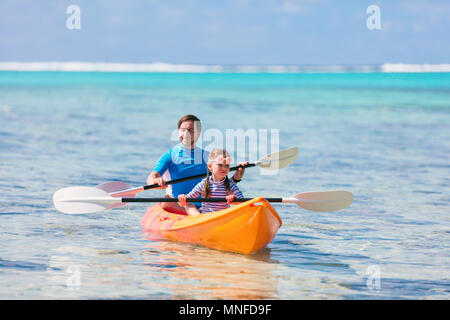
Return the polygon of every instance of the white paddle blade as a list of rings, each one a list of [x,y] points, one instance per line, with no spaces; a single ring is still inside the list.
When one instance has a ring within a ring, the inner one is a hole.
[[[119,198],[110,197],[108,193],[100,189],[93,187],[83,187],[69,187],[58,190],[53,196],[53,202],[56,209],[61,212],[69,214],[84,214],[97,212],[105,210],[116,204],[121,203],[121,199]]]
[[[112,181],[110,182],[105,182],[95,187],[99,189],[100,189],[110,194],[113,193],[131,188],[131,186],[124,182],[118,181]]]
[[[319,192],[311,192],[301,193],[294,196],[294,198],[298,201],[295,203],[305,209],[313,211],[322,212],[326,212],[337,211],[343,209],[347,207],[352,203],[353,199],[353,193],[346,191],[323,191]]]
[[[286,149],[267,155],[258,161],[257,161],[256,165],[263,169],[272,170],[278,170],[288,166],[297,158],[298,154],[298,147],[293,147]]]
[[[143,188],[131,188],[131,186],[124,182],[118,181],[113,181],[109,182],[105,182],[95,187],[106,192],[113,197],[127,197],[131,198],[135,197],[135,194],[143,190]],[[128,203],[116,203],[105,209],[106,210],[117,208],[125,205]]]

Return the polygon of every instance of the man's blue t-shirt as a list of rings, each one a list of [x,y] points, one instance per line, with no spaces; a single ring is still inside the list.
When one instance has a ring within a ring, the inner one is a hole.
[[[208,152],[198,147],[191,149],[184,148],[181,144],[178,144],[160,157],[153,170],[163,175],[167,170],[170,176],[166,181],[207,173],[207,164],[206,159],[208,159]],[[172,186],[171,195],[176,198],[181,194],[187,194],[203,179],[201,178],[191,180],[170,185]],[[198,207],[202,203],[195,203]]]

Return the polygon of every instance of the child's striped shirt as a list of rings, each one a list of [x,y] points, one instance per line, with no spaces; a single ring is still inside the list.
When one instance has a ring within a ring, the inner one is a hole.
[[[227,195],[226,189],[224,183],[225,179],[221,180],[223,181],[215,182],[213,181],[212,177],[209,177],[210,181],[210,193],[209,197],[214,198],[225,198]],[[229,204],[225,202],[203,202],[200,209],[201,213],[216,211],[225,209],[229,207]],[[187,194],[187,198],[197,198],[202,196],[207,177],[205,178],[199,183]],[[231,194],[234,194],[236,198],[243,198],[243,195],[239,189],[233,181],[229,178],[229,185]]]

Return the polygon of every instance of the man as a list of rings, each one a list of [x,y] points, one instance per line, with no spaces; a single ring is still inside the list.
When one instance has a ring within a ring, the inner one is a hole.
[[[178,136],[180,143],[161,156],[147,179],[147,185],[158,184],[164,189],[168,187],[165,183],[165,181],[203,174],[207,173],[207,163],[208,155],[206,151],[196,146],[196,142],[200,136],[202,127],[199,119],[195,116],[190,114],[182,117],[178,122]],[[174,184],[169,186],[166,197],[173,197],[177,198],[179,194],[188,194],[203,178],[200,178]],[[168,211],[175,212],[185,212],[184,208],[180,206],[175,202],[162,202],[162,208]],[[242,179],[245,169],[240,167],[235,173],[232,179],[237,183]],[[201,203],[195,203],[197,207],[201,207]],[[242,162],[237,165],[244,165],[248,162]]]

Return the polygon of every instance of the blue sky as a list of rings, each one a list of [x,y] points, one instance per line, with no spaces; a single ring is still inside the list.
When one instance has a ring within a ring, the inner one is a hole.
[[[149,0],[0,0],[0,61],[69,61],[149,63],[153,62],[211,64],[240,64],[347,65],[393,63],[449,63],[450,57],[450,0],[388,0],[384,1],[366,0]],[[66,26],[67,15],[66,10],[71,3],[81,8],[81,30],[69,30]],[[381,30],[369,30],[366,25],[367,17],[366,8],[373,4],[379,6],[381,15]]]

